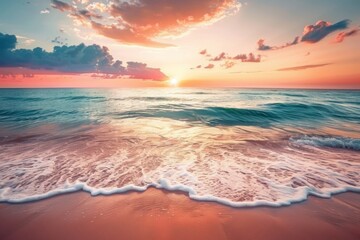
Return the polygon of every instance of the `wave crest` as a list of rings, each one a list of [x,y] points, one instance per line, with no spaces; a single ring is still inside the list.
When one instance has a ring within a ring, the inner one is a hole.
[[[299,138],[292,138],[292,141],[298,144],[315,146],[318,147],[323,147],[336,148],[360,151],[360,139],[349,138],[332,136],[303,136]]]

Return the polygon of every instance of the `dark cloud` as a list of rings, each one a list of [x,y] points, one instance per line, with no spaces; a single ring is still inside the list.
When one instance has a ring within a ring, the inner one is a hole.
[[[323,21],[319,21],[314,25],[309,25],[304,28],[304,32],[302,37],[301,40],[302,42],[315,43],[321,40],[327,36],[329,34],[335,31],[345,29],[347,28],[350,22],[349,20],[345,20],[332,24],[329,22]]]
[[[56,44],[59,45],[67,45],[67,40],[69,39],[65,38],[60,37],[62,36],[58,36],[54,38],[51,42]]]
[[[75,19],[80,22],[80,23],[85,24],[89,21],[92,22],[92,19],[100,19],[104,18],[100,15],[94,12],[84,9],[82,10],[72,11],[72,13],[70,13],[70,16],[74,19]]]
[[[260,39],[257,43],[259,51],[277,50],[289,47],[298,44],[300,39],[301,42],[312,43],[317,43],[331,33],[340,30],[348,28],[350,21],[346,20],[341,21],[334,24],[322,20],[317,22],[317,23],[313,25],[309,25],[305,26],[304,31],[302,37],[296,37],[293,41],[280,46],[272,46],[266,45],[264,39]],[[340,33],[337,42],[341,42],[345,36],[343,38]],[[351,36],[355,33],[350,33]]]
[[[203,68],[207,69],[212,69],[216,66],[213,64],[209,64]]]
[[[14,49],[16,47],[17,39],[15,35],[11,35],[0,33],[0,52],[2,51]]]
[[[305,65],[292,67],[277,69],[277,71],[295,71],[304,70],[312,68],[317,68],[329,65],[332,63],[323,63],[325,64],[321,64]]]
[[[76,9],[71,5],[65,2],[64,2],[57,0],[51,0],[52,4],[51,5],[52,7],[59,10],[63,12],[68,11],[75,11]]]
[[[52,6],[57,9],[69,12],[70,16],[78,20],[86,26],[90,26],[100,34],[126,44],[133,44],[154,47],[161,47],[172,46],[171,44],[156,42],[153,38],[164,36],[174,36],[182,34],[195,27],[200,25],[212,23],[226,16],[238,11],[240,5],[237,0],[171,0],[148,0],[126,1],[115,0],[110,2],[106,5],[100,2],[92,2],[85,6],[86,12],[80,9],[85,5],[73,2],[74,6],[58,0],[52,0]]]
[[[299,37],[296,37],[293,41],[285,44],[281,46],[271,46],[265,45],[265,41],[264,39],[260,39],[257,44],[258,44],[258,50],[262,51],[273,50],[283,49],[284,48],[298,44],[299,40]]]
[[[16,40],[16,36],[3,34],[0,33],[0,44],[1,48],[0,55],[0,67],[20,67],[32,69],[42,69],[68,73],[86,73],[111,74],[119,77],[124,76],[132,78],[159,80],[167,80],[166,76],[160,69],[150,68],[145,64],[136,62],[128,62],[127,67],[123,67],[120,60],[115,61],[110,53],[108,48],[99,46],[95,44],[87,46],[84,44],[69,46],[55,46],[52,52],[48,52],[41,48],[37,47],[32,50],[26,49],[15,49]]]
[[[273,48],[264,44],[265,40],[263,39],[259,39],[257,43],[258,45],[258,50],[264,51],[269,50],[270,50]]]
[[[356,35],[360,30],[359,27],[358,29],[354,29],[350,31],[346,32],[341,32],[336,36],[335,41],[336,43],[340,43],[343,42],[346,37],[348,37]]]

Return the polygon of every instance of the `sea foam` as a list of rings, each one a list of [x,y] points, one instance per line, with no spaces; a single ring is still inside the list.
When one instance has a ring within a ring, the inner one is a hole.
[[[205,126],[194,126],[178,121],[160,119],[138,120],[123,120],[117,125],[105,125],[89,126],[79,133],[79,129],[43,140],[46,137],[30,138],[21,142],[22,148],[19,153],[18,142],[9,139],[0,152],[0,201],[13,203],[39,200],[59,194],[84,190],[92,195],[107,195],[132,191],[145,191],[149,186],[172,191],[183,191],[192,199],[200,201],[212,201],[235,207],[254,206],[264,205],[269,206],[281,206],[304,200],[310,195],[329,198],[331,194],[347,191],[359,191],[360,173],[360,164],[356,149],[348,147],[342,149],[341,155],[336,148],[302,142],[313,138],[307,136],[286,138],[284,134],[274,130],[265,130],[260,128],[236,129],[231,127],[223,128],[216,128]],[[354,142],[348,137],[345,142]]]
[[[54,89],[50,90],[22,89],[0,90],[0,201],[13,203],[39,200],[67,192],[85,191],[93,195],[108,195],[133,191],[144,191],[150,187],[185,192],[192,199],[200,201],[213,201],[235,207],[266,205],[271,206],[281,206],[304,200],[310,195],[325,197],[344,191],[359,191],[360,175],[359,144],[360,134],[360,92],[352,91],[256,90],[228,89],[173,89],[102,90],[96,89]]]

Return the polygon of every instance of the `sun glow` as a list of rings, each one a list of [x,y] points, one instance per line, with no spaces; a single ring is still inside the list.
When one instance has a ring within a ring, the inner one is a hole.
[[[172,86],[178,86],[179,82],[179,80],[175,78],[171,78],[173,79],[169,80],[169,84]]]

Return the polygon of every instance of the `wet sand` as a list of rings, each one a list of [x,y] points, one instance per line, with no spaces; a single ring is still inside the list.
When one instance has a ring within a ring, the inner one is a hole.
[[[307,201],[286,207],[276,208],[263,207],[235,209],[215,203],[192,201],[184,194],[177,192],[168,192],[155,189],[150,189],[142,193],[134,192],[109,196],[100,196],[92,197],[84,192],[80,192],[58,196],[44,200],[23,204],[0,204],[0,239],[4,240],[17,239],[116,239],[130,240],[137,239],[152,239],[163,240],[167,239],[182,240],[269,239],[342,239],[360,239],[360,194],[354,193],[348,193],[337,195],[329,199],[310,197]]]

